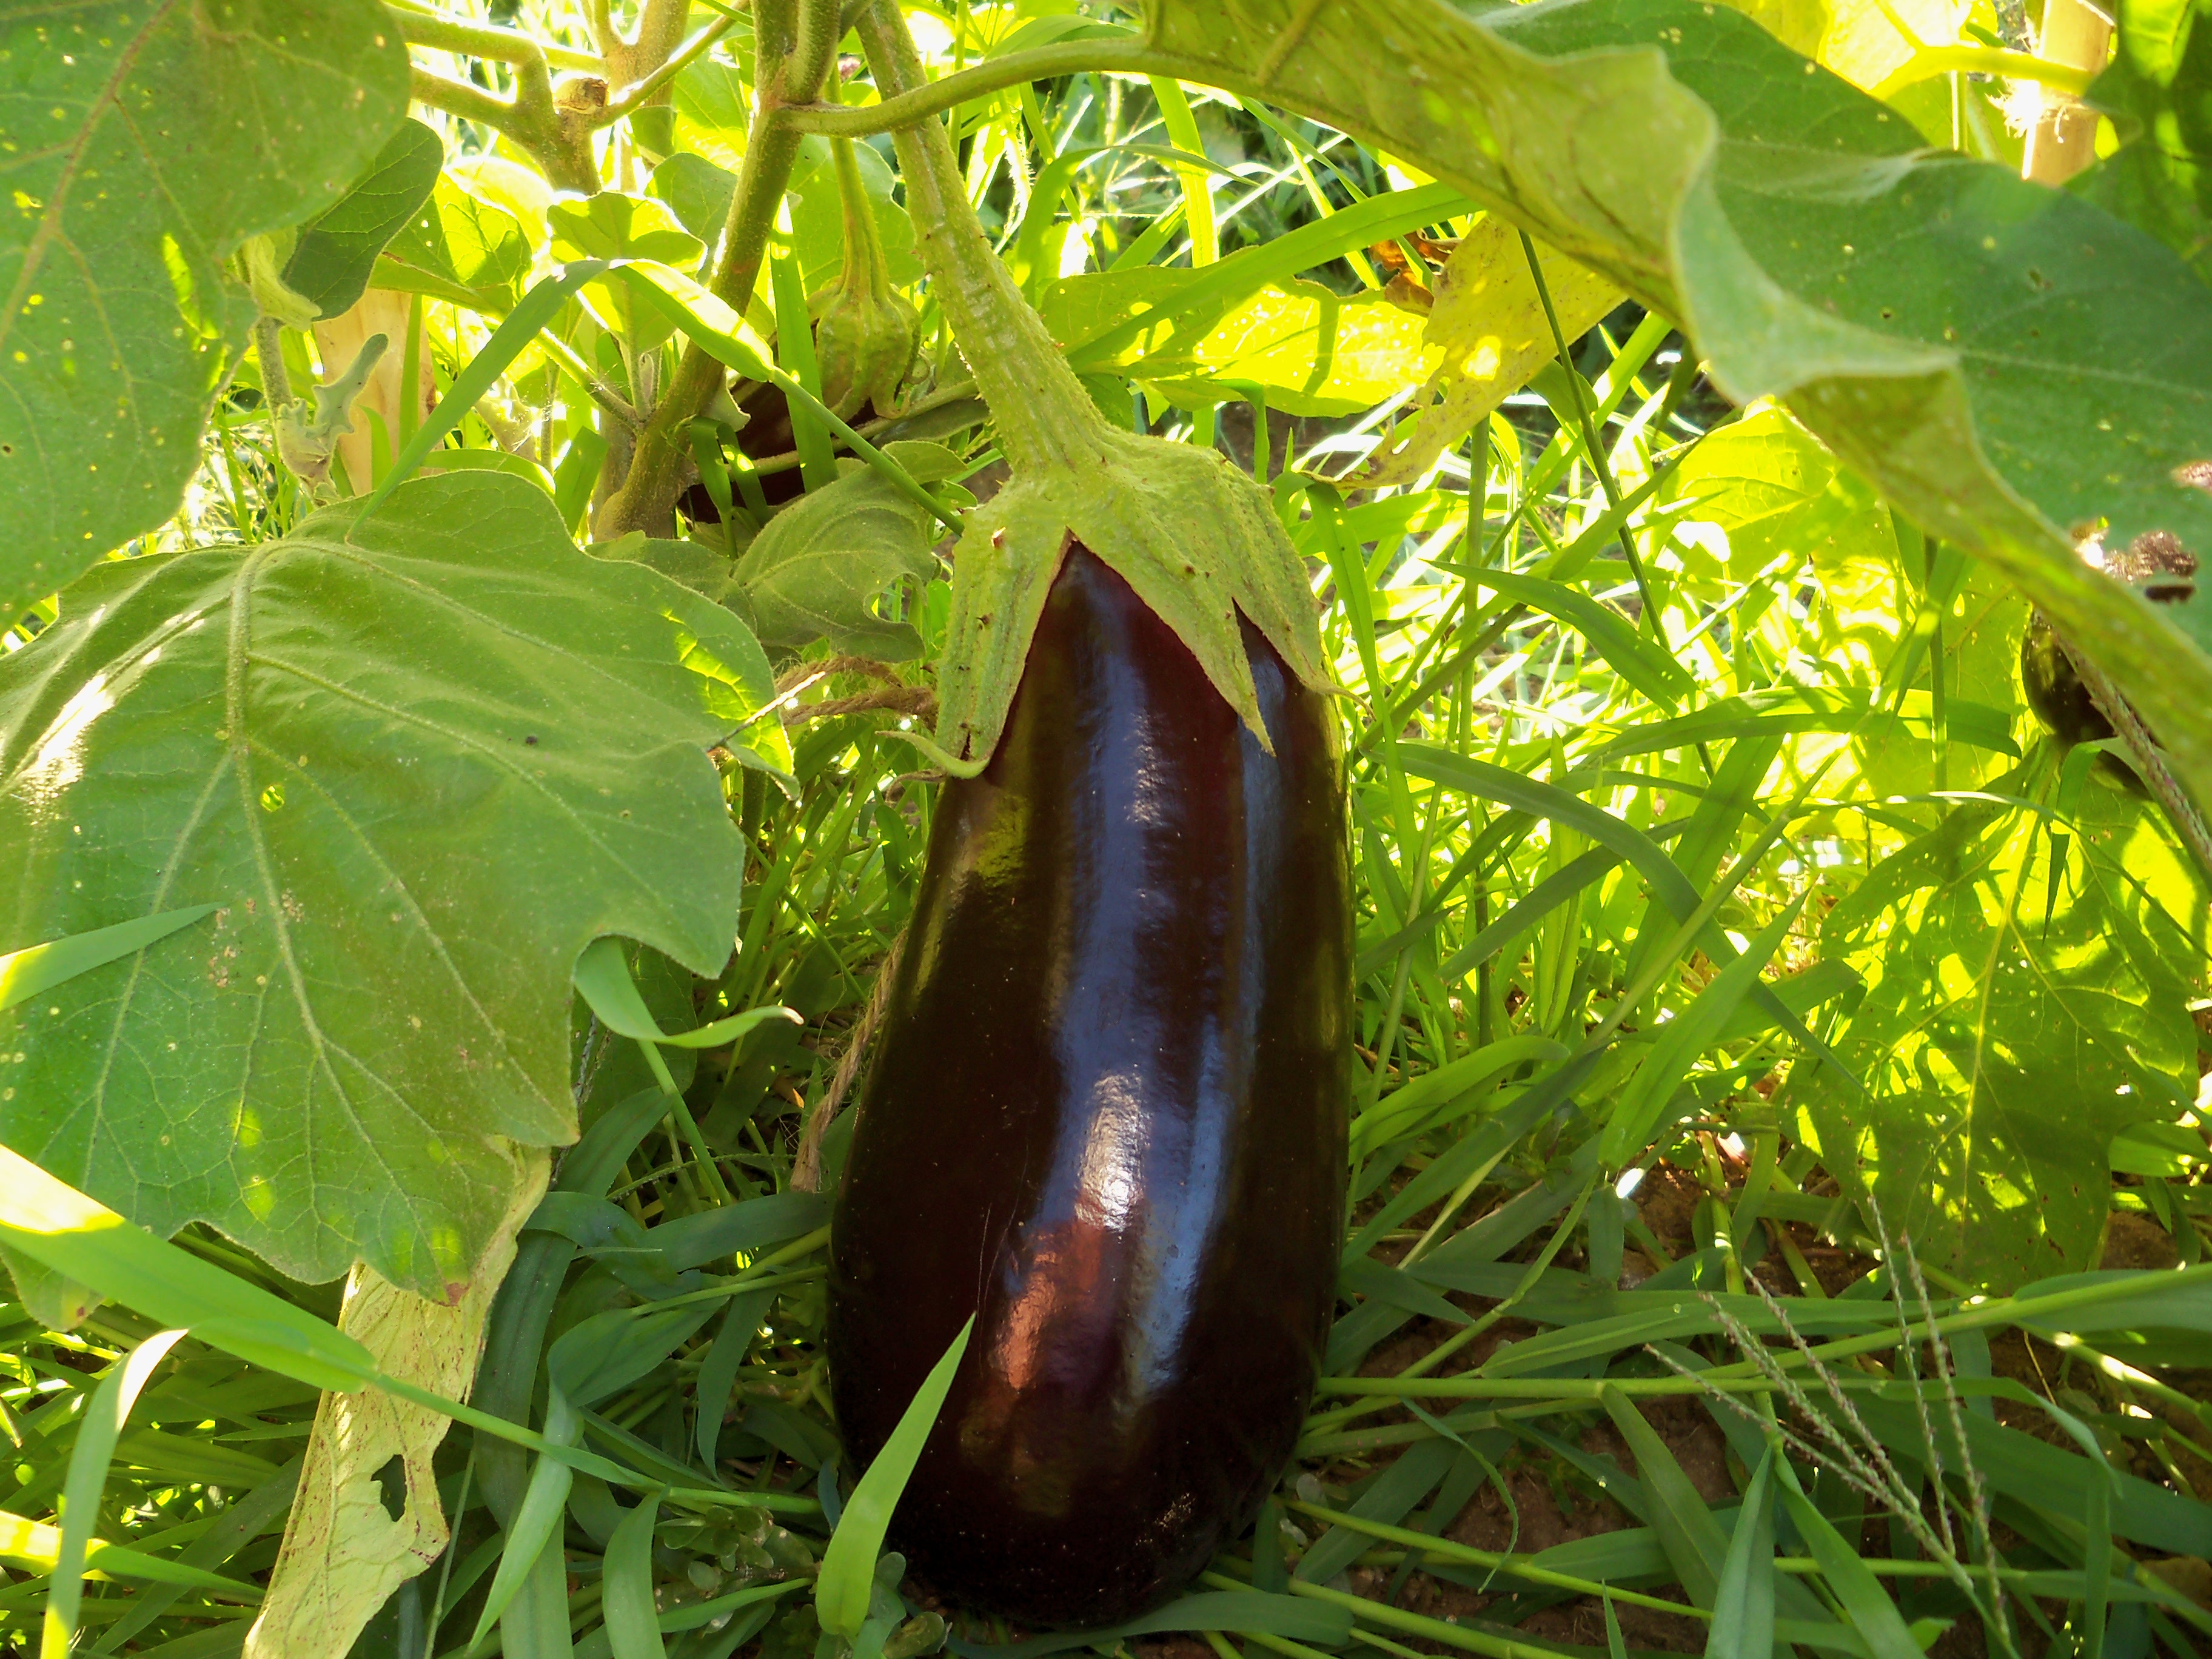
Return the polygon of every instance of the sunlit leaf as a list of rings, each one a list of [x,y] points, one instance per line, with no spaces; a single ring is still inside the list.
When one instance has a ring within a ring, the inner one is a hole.
[[[337,200],[374,156],[403,115],[409,86],[406,52],[384,9],[371,0],[312,0],[272,10],[232,3],[172,8],[146,0],[111,0],[60,13],[17,6],[0,19],[0,59],[11,64],[1,174],[12,206],[0,216],[0,270],[7,271],[0,347],[0,625],[121,543],[173,514],[199,459],[198,433],[254,318],[254,307],[221,264],[248,236],[280,231]]]
[[[430,198],[383,250],[376,265],[376,286],[404,292],[416,292],[492,313],[503,313],[518,301],[532,252],[522,222],[512,212],[469,191],[449,172],[438,179]]]
[[[1833,1046],[1867,1085],[1863,1102],[1833,1084],[1828,1067],[1800,1062],[1794,1093],[1830,1171],[1868,1182],[1891,1230],[1909,1235],[1923,1255],[1996,1288],[2092,1264],[2109,1202],[2106,1146],[2125,1127],[2172,1114],[2194,1094],[2196,1038],[2187,1010],[2194,969],[2185,935],[2130,876],[2126,849],[2136,808],[2109,793],[2084,805],[2097,814],[2091,833],[2074,837],[2062,866],[2038,816],[2024,810],[1962,803],[1937,830],[1887,859],[1826,919],[1822,942],[1865,976],[1868,992]]]
[[[902,576],[927,578],[938,569],[930,548],[940,530],[935,521],[873,471],[862,468],[808,495],[774,518],[737,563],[736,578],[755,617],[762,643],[772,649],[795,650],[823,639],[836,649],[896,662],[919,654],[921,639],[910,623],[886,621],[872,608],[878,594]],[[949,477],[961,470],[958,458],[939,445],[894,442],[887,452],[924,483]]]
[[[1435,277],[1435,302],[1423,342],[1437,354],[1422,394],[1378,450],[1373,467],[1360,481],[1370,487],[1411,483],[1428,470],[1442,451],[1453,447],[1558,352],[1554,337],[1519,234],[1506,222],[1492,215],[1477,222]],[[1620,290],[1586,268],[1539,245],[1539,259],[1563,337],[1571,343],[1621,302]]]
[[[2148,714],[2199,793],[2212,794],[2212,594],[2160,614],[2084,566],[2072,550],[2072,528],[2106,520],[2116,542],[2158,527],[2212,548],[2212,495],[2185,487],[2179,470],[2212,448],[2212,310],[2179,256],[2130,226],[2002,167],[1929,151],[1907,122],[1838,77],[1808,66],[1741,14],[1676,0],[1589,0],[1464,15],[1437,1],[1352,0],[1317,9],[1280,0],[1225,9],[1180,0],[1152,0],[1146,13],[1155,44],[1232,80],[1267,64],[1269,100],[1359,132],[1476,198],[1508,204],[1551,244],[1686,325],[1719,386],[1739,401],[1772,394],[1927,527],[1993,562],[2101,660]],[[1407,96],[1400,67],[1411,58],[1452,97]]]
[[[131,913],[216,902],[214,922],[81,976],[4,1016],[14,1063],[0,1096],[0,1137],[162,1236],[204,1218],[303,1279],[329,1279],[362,1256],[391,1281],[439,1297],[470,1274],[514,1180],[498,1138],[552,1145],[575,1133],[568,1057],[568,969],[589,939],[611,932],[646,941],[699,972],[719,969],[735,934],[736,842],[707,747],[732,735],[771,693],[759,649],[730,613],[637,567],[577,554],[542,492],[502,474],[470,472],[410,483],[365,522],[357,503],[316,515],[286,541],[107,567],[68,595],[61,622],[0,665],[0,844],[10,860],[2,939],[33,941]]]

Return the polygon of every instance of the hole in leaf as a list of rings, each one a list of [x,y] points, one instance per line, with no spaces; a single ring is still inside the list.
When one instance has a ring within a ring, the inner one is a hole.
[[[392,1521],[396,1523],[404,1518],[406,1508],[406,1480],[404,1458],[396,1453],[374,1474],[382,1505]]]

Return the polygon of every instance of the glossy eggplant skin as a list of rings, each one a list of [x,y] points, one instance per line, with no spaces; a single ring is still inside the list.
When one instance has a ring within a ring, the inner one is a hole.
[[[2039,722],[2057,738],[2063,748],[2113,737],[2113,727],[2095,704],[2085,684],[2065,653],[2047,619],[2039,611],[2033,613],[2022,640],[2020,669],[2025,698]]]
[[[981,778],[945,784],[905,945],[875,1042],[832,1228],[828,1339],[836,1411],[852,1470],[872,1460],[924,1377],[972,1313],[977,1322],[950,1395],[896,1510],[890,1536],[917,1572],[956,1604],[1038,1625],[1090,1626],[1121,1620],[1166,1598],[1249,1520],[1295,1443],[1332,1317],[1345,1189],[1352,922],[1341,761],[1331,713],[1248,623],[1243,634],[1274,756],[1244,729],[1187,649],[1116,574],[1078,545],[1054,580],[1001,742]]]

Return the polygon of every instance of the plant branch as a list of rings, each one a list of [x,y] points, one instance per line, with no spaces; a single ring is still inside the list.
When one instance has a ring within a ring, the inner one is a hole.
[[[511,129],[517,125],[516,105],[473,83],[461,81],[416,64],[410,66],[410,98],[446,112],[491,127],[512,137],[516,136]]]
[[[608,66],[600,58],[570,48],[546,45],[525,33],[471,20],[453,17],[406,0],[386,0],[387,7],[398,18],[402,38],[410,43],[484,59],[517,64],[534,61],[604,76]]]
[[[892,95],[878,75],[878,86],[886,95],[882,102],[862,108],[814,104],[788,108],[780,118],[803,132],[857,137],[894,130],[945,112],[961,104],[1020,85],[1087,71],[1142,74],[1170,71],[1174,62],[1170,56],[1143,42],[1091,40],[1058,44],[1010,54],[931,82],[913,84]]]
[[[802,135],[774,118],[787,104],[810,102],[816,97],[835,58],[836,0],[756,0],[755,15],[758,52],[754,121],[721,240],[721,252],[708,287],[715,296],[742,313],[756,283]],[[600,508],[593,528],[603,539],[635,529],[655,532],[665,528],[680,490],[688,450],[682,435],[722,385],[724,370],[715,359],[693,343],[685,348],[672,381],[640,437],[628,474]]]
[[[283,360],[281,343],[282,325],[274,317],[262,316],[254,325],[253,336],[263,386],[264,407],[272,410],[292,399],[288,368]]]
[[[394,12],[410,42],[511,64],[515,76],[515,97],[501,99],[478,86],[410,64],[411,94],[416,100],[495,128],[526,151],[556,189],[590,195],[601,187],[590,141],[595,117],[605,106],[604,65],[592,58],[597,75],[563,85],[563,95],[556,98],[547,50],[530,36],[404,9]]]
[[[538,335],[538,344],[560,363],[586,393],[635,434],[644,422],[636,409],[594,372],[576,351],[549,328]]]
[[[676,76],[710,49],[737,21],[735,13],[717,18],[642,78],[623,87],[618,95],[600,111],[592,125],[604,127],[651,102],[662,94]]]
[[[2041,58],[2027,53],[1978,46],[1923,46],[1874,89],[1873,96],[1886,100],[1902,89],[1941,75],[1955,72],[1992,74],[2038,83],[2047,88],[2077,97],[2087,92],[2096,71]]]

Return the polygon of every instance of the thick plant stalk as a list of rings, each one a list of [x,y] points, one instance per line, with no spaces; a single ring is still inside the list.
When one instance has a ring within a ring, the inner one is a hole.
[[[2022,176],[2038,182],[2060,185],[2094,162],[2098,116],[2071,96],[2046,86],[2040,90],[2040,110],[2027,140]],[[2046,0],[2038,55],[2045,60],[2093,72],[2104,66],[2112,33],[2112,24],[2082,0]]]
[[[721,253],[708,287],[717,298],[741,313],[752,291],[802,135],[775,118],[785,106],[813,101],[834,59],[838,28],[838,0],[757,0],[755,13],[758,55],[754,118],[740,176],[724,228]],[[688,453],[682,434],[721,386],[725,370],[696,345],[686,347],[670,385],[639,438],[626,477],[595,514],[594,532],[607,540],[635,529],[667,534]]]
[[[590,138],[596,112],[605,104],[606,82],[598,77],[605,64],[586,55],[549,49],[520,32],[396,6],[392,11],[407,42],[512,65],[517,89],[513,99],[502,98],[471,82],[457,80],[416,64],[411,66],[411,94],[416,100],[494,128],[526,150],[556,190],[593,195],[601,188]],[[556,61],[570,68],[587,68],[589,73],[556,86],[550,72]]]

